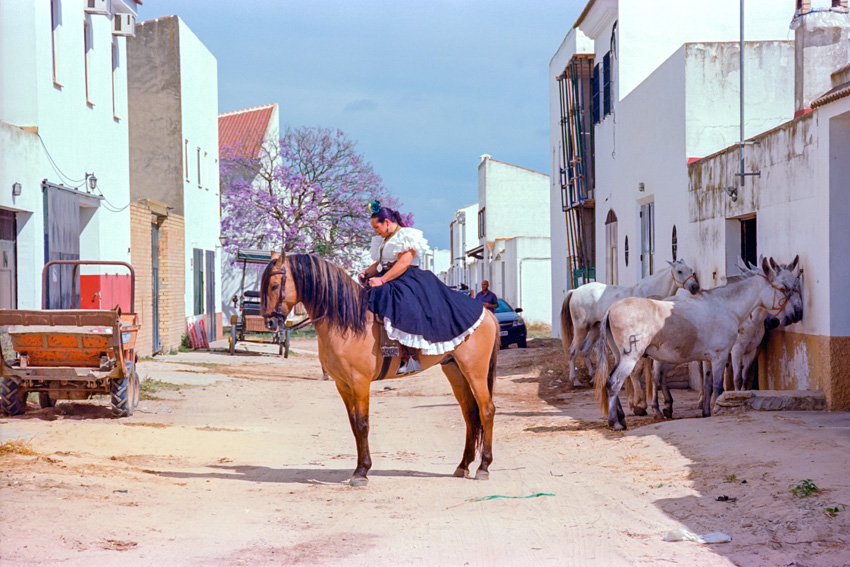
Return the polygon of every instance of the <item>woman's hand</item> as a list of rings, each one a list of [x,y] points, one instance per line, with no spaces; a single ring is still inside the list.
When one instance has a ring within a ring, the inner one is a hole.
[[[378,287],[382,285],[383,285],[384,281],[381,277],[372,277],[369,281],[369,287]]]

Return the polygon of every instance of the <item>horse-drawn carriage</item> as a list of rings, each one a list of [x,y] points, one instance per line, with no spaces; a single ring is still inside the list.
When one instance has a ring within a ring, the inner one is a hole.
[[[17,358],[6,361],[0,351],[0,406],[5,414],[18,415],[25,412],[27,395],[37,391],[41,408],[51,407],[59,399],[86,399],[98,394],[110,395],[112,412],[115,417],[131,416],[139,400],[140,384],[136,368],[135,342],[140,325],[134,307],[135,273],[129,264],[119,261],[49,261],[42,271],[42,310],[0,310],[0,326],[6,326]],[[119,307],[111,310],[87,309],[48,309],[48,275],[56,265],[74,265],[74,280],[79,265],[122,265],[130,270],[130,313],[123,313]]]
[[[262,250],[238,249],[237,254],[237,262],[242,264],[242,275],[239,293],[234,295],[231,300],[237,313],[231,316],[231,323],[229,341],[229,350],[231,355],[235,353],[235,347],[238,342],[251,342],[265,344],[275,344],[279,345],[278,353],[288,359],[291,332],[304,326],[309,322],[305,316],[299,318],[289,319],[278,318],[274,331],[267,328],[265,320],[260,311],[261,307],[259,284],[254,276],[247,274],[249,264],[266,266],[272,260],[271,252]],[[246,289],[246,275],[251,279],[248,283],[249,289]]]

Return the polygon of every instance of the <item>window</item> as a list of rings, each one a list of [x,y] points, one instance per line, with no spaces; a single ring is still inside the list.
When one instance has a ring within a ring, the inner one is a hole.
[[[204,182],[205,190],[209,191],[208,183],[209,185],[208,181],[210,176],[205,174],[204,178]],[[205,168],[208,161],[208,153],[204,151],[203,161],[205,165]]]
[[[184,142],[184,168],[185,176],[187,183],[190,179],[188,168],[188,141],[187,138]]]
[[[92,105],[92,92],[90,88],[91,58],[92,60],[92,31],[90,23],[88,21],[84,21],[84,62],[85,88],[86,102],[90,105]]]
[[[609,210],[605,223],[606,259],[606,263],[605,284],[614,285],[618,284],[618,233],[617,226],[618,220],[616,215],[613,210]]]
[[[677,250],[678,246],[677,243],[677,230],[674,224],[672,231],[672,236],[671,240],[672,246],[672,258],[674,262],[677,260]]]
[[[611,78],[612,72],[610,51],[603,56],[603,64],[602,83],[601,87],[602,91],[602,98],[603,112],[602,117],[606,116],[611,113],[612,107]]]
[[[599,123],[601,119],[600,94],[599,84],[600,76],[599,64],[594,66],[591,79],[592,91],[592,118],[594,124]]]
[[[641,206],[640,216],[641,226],[641,278],[648,277],[654,273],[654,245],[655,241],[654,234],[654,201]]]
[[[51,31],[52,53],[53,77],[54,85],[61,86],[58,81],[57,50],[56,46],[57,40],[57,32],[59,24],[61,20],[60,4],[59,0],[51,0]]]
[[[205,313],[204,304],[205,289],[204,274],[204,250],[200,249],[193,249],[193,260],[192,264],[193,272],[193,306],[194,315],[201,315]]]
[[[201,148],[197,147],[197,178],[198,188],[202,188],[201,173]]]
[[[117,41],[117,39],[113,39],[111,47],[111,55],[112,63],[111,67],[112,95],[113,117],[117,119],[118,118],[115,87],[116,83],[116,75],[119,64],[119,51]]]
[[[486,234],[485,225],[485,208],[483,208],[478,211],[478,238],[485,238]]]

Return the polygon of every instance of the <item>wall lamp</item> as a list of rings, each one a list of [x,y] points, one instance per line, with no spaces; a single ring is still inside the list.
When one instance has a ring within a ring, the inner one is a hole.
[[[738,187],[736,186],[728,186],[724,188],[724,190],[729,196],[733,202],[737,201],[738,195]]]
[[[645,190],[645,186],[644,182],[639,182],[638,187],[639,192],[644,192]]]
[[[225,246],[226,242],[226,237],[223,233],[219,235],[219,240],[222,247]]]
[[[15,182],[12,186],[12,195],[15,196],[20,196],[21,194],[22,187],[20,183],[19,182]]]
[[[85,173],[85,177],[87,184],[87,192],[89,193],[95,190],[97,185],[97,179],[94,173]]]

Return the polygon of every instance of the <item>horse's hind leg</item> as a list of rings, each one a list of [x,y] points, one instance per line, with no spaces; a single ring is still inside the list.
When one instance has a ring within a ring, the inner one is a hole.
[[[628,378],[636,363],[636,359],[622,357],[607,381],[609,412],[608,422],[610,427],[616,430],[621,430],[626,429],[625,416],[619,397],[620,390],[624,382]]]
[[[647,402],[645,390],[641,385],[640,378],[642,373],[644,376],[644,380],[647,380],[646,375],[647,367],[651,364],[644,359],[640,359],[630,374],[628,383],[631,387],[631,394],[629,397],[629,402],[630,408],[635,416],[645,416],[647,413]]]
[[[661,391],[664,397],[664,407],[663,414],[665,418],[672,419],[673,413],[673,400],[667,380],[667,375],[676,365],[666,363],[661,365],[659,380]]]
[[[441,366],[443,371],[449,381],[455,396],[461,408],[466,426],[466,440],[461,461],[454,473],[455,477],[469,477],[469,465],[474,461],[476,453],[476,445],[482,428],[476,400],[468,383],[460,369],[454,361]]]
[[[357,466],[350,480],[350,486],[365,486],[368,482],[367,475],[372,465],[368,441],[369,425],[369,379],[364,379],[359,382],[365,382],[365,391],[362,386],[358,387],[356,379],[354,385],[337,380],[336,384],[347,410],[351,427],[355,438],[357,450]]]

